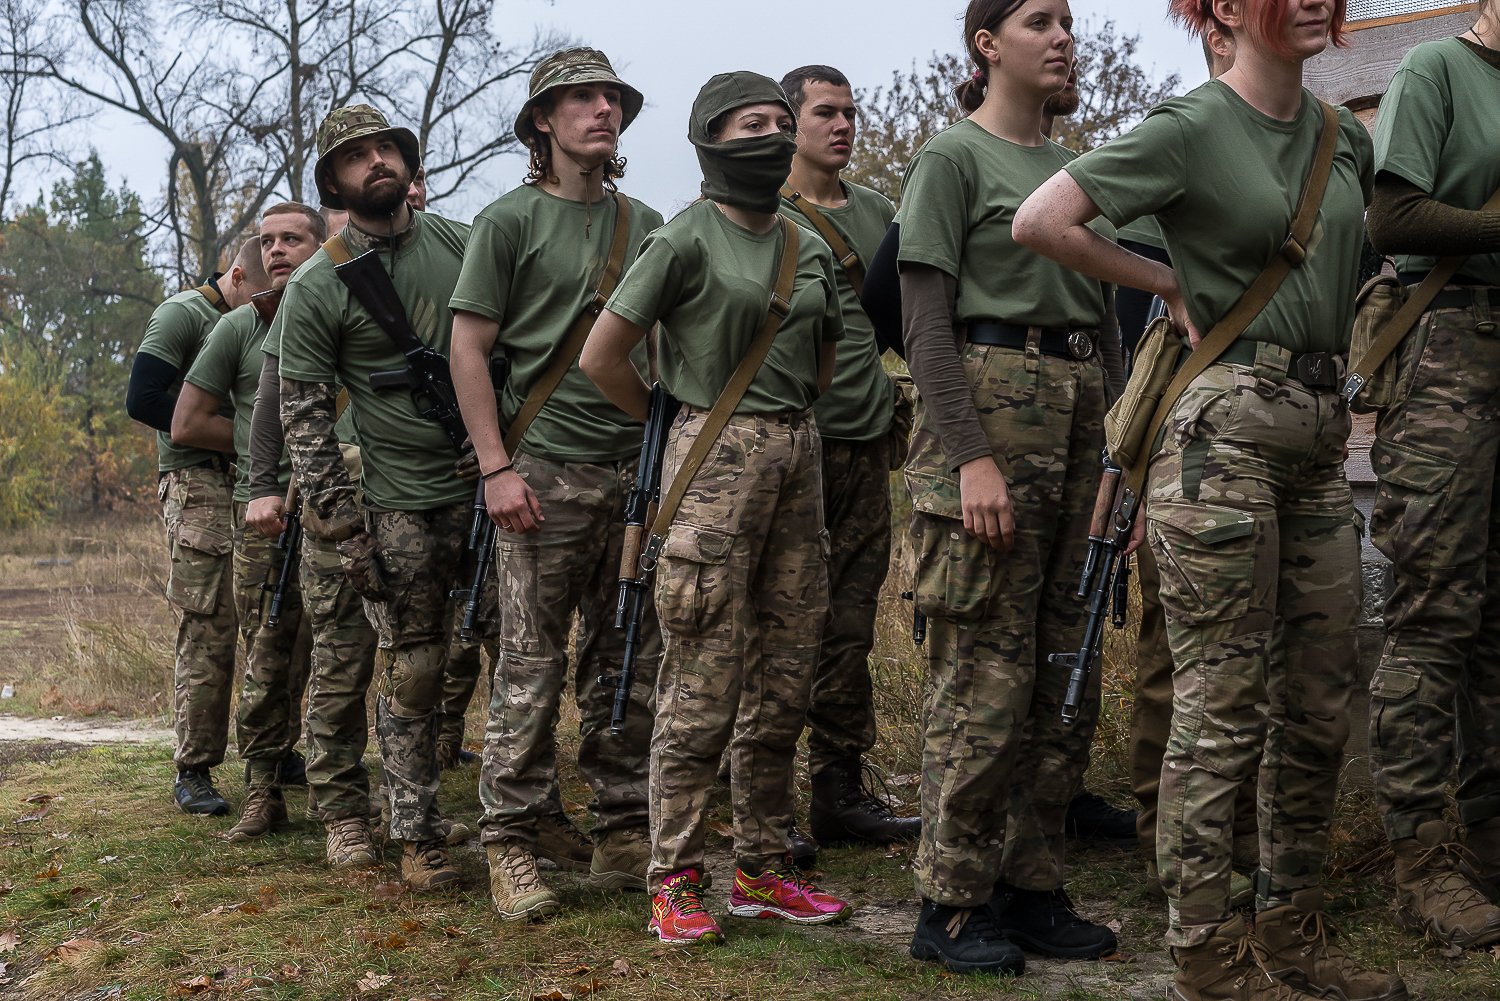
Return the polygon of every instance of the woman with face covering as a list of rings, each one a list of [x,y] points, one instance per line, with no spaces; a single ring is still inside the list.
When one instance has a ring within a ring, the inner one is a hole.
[[[972,0],[965,15],[964,38],[976,70],[957,95],[968,116],[938,134],[917,153],[904,179],[899,256],[907,359],[923,401],[905,473],[911,499],[916,609],[928,615],[928,694],[921,799],[923,829],[913,870],[924,902],[910,951],[958,972],[1020,973],[1024,949],[1053,957],[1093,958],[1115,950],[1111,930],[1078,917],[1063,887],[1063,828],[1067,802],[1085,770],[1098,707],[1097,675],[1072,726],[1060,721],[1068,671],[1045,663],[1047,654],[1078,650],[1085,615],[1076,596],[1099,476],[1107,382],[1101,353],[1118,365],[1118,341],[1102,285],[1014,244],[1009,223],[1019,203],[1074,155],[1042,135],[1044,107],[1066,82],[1073,64],[1072,17],[1066,0]],[[1100,223],[1100,238],[1113,239],[1114,227]]]
[[[665,494],[712,408],[767,317],[781,255],[796,239],[795,276],[788,310],[754,379],[686,490],[660,551],[655,594],[664,643],[650,765],[652,934],[671,944],[718,941],[722,931],[702,903],[706,803],[726,744],[730,751],[736,873],[730,893],[731,914],[813,924],[843,920],[852,909],[802,878],[785,854],[794,748],[803,724],[828,596],[820,478],[821,446],[810,406],[832,380],[836,342],[844,335],[831,250],[805,230],[798,239],[776,215],[795,147],[793,112],[776,82],[757,74],[736,71],[711,78],[694,101],[689,132],[703,171],[703,197],[650,236],[594,327],[580,359],[583,370],[620,409],[641,420],[647,416],[649,390],[629,358],[631,349],[657,323],[660,384],[682,404],[667,441],[661,487]]]

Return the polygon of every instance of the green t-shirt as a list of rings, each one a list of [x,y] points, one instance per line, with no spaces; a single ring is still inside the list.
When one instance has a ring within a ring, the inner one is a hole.
[[[1022,146],[998,137],[966,118],[944,129],[925,144],[909,165],[903,183],[899,260],[935,267],[957,279],[957,319],[962,322],[987,319],[1045,327],[1096,328],[1107,313],[1102,284],[1014,243],[1011,226],[1018,206],[1037,188],[1077,155],[1050,140],[1037,147]],[[1107,239],[1115,239],[1114,227],[1101,219],[1089,225]]]
[[[250,444],[251,418],[263,360],[262,346],[269,328],[252,306],[247,304],[222,317],[210,333],[202,349],[185,378],[190,383],[232,405],[237,473],[233,496],[236,502],[248,503],[250,499]],[[278,480],[284,492],[290,480],[290,462],[284,458],[278,470]]]
[[[1462,209],[1479,210],[1500,185],[1500,72],[1455,37],[1417,45],[1406,54],[1392,79],[1378,110],[1375,138],[1375,169],[1399,176],[1438,201]],[[1500,253],[1470,255],[1461,268],[1463,275],[1500,286]],[[1396,257],[1400,271],[1426,272],[1434,266],[1436,257],[1405,255]]]
[[[667,391],[684,403],[699,408],[711,408],[750,345],[768,311],[776,262],[783,239],[779,227],[757,235],[728,220],[712,201],[695,202],[648,237],[638,257],[609,302],[608,309],[644,328],[661,322],[658,361],[660,379]],[[818,395],[817,376],[821,344],[842,339],[844,332],[831,251],[817,235],[801,230],[791,305],[767,356],[736,411],[740,413],[780,414],[809,408]]]
[[[510,427],[532,387],[551,363],[555,352],[596,291],[609,256],[617,211],[613,197],[589,206],[549,194],[532,185],[521,185],[487,206],[475,220],[465,252],[463,268],[449,306],[481,315],[500,324],[496,347],[510,360],[510,377],[500,396],[502,426]],[[557,462],[611,462],[639,452],[642,426],[615,407],[580,370],[575,362],[525,433],[524,451]],[[661,214],[632,198],[627,269],[648,233],[662,224]],[[642,343],[635,360],[639,371],[647,371],[647,356]]]
[[[185,374],[192,365],[210,332],[222,316],[203,294],[194,289],[175,294],[159,305],[150,317],[139,350],[175,366],[179,374]],[[173,444],[169,433],[157,432],[160,471],[164,472],[193,466],[217,458],[218,452]]]
[[[893,407],[892,386],[882,367],[873,327],[843,266],[834,264],[845,335],[838,348],[834,380],[828,391],[818,398],[814,410],[822,437],[851,441],[871,441],[889,432]],[[836,208],[816,207],[817,211],[833,226],[868,268],[895,213],[889,200],[873,190],[845,180],[846,205]],[[781,211],[810,232],[816,232],[808,218],[789,201],[783,200]]]
[[[1166,249],[1165,243],[1160,226],[1153,216],[1146,215],[1138,218],[1119,227],[1117,238],[1121,241],[1132,241],[1162,250]]]
[[[1159,223],[1194,325],[1204,334],[1233,306],[1283,243],[1317,147],[1322,117],[1316,98],[1305,90],[1298,117],[1286,123],[1257,112],[1221,81],[1211,81],[1155,107],[1134,130],[1068,164],[1067,171],[1107,217],[1118,225],[1151,213]],[[1290,273],[1266,308],[1252,322],[1240,339],[1275,343],[1295,352],[1348,350],[1365,208],[1372,181],[1372,146],[1365,129],[1347,109],[1339,108],[1340,137],[1329,182],[1304,262]]]
[[[280,374],[284,379],[341,385],[349,391],[354,424],[364,456],[362,483],[367,506],[385,510],[426,510],[470,499],[474,488],[457,477],[452,466],[458,454],[439,423],[420,417],[410,391],[403,387],[375,390],[369,383],[373,373],[405,370],[404,356],[337,276],[325,251],[320,248],[290,279],[273,327],[279,327]],[[433,214],[414,213],[415,231],[394,254],[380,252],[413,328],[425,345],[446,356],[450,346],[452,316],[448,304],[457,281],[469,227]]]

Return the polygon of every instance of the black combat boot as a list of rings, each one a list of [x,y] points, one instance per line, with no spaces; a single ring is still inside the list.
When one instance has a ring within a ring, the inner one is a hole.
[[[995,925],[1007,937],[1029,951],[1046,956],[1060,958],[1096,959],[1117,950],[1117,939],[1109,928],[1088,921],[1076,913],[1066,892],[1060,888],[1049,891],[1035,891],[1018,889],[1002,882],[997,884],[990,905]]]
[[[941,962],[947,969],[957,973],[989,973],[1019,975],[1024,972],[1025,962],[1023,952],[994,926],[989,905],[961,908],[938,904],[924,898],[909,952],[915,959]]]
[[[174,789],[174,801],[184,813],[217,816],[227,815],[230,811],[229,805],[214,787],[210,774],[207,769],[179,770]]]
[[[1084,790],[1069,803],[1066,814],[1065,831],[1069,838],[1108,846],[1131,847],[1137,846],[1136,811],[1117,808],[1098,795]]]
[[[800,830],[794,820],[787,832],[786,847],[788,854],[798,869],[807,872],[815,868],[820,843]]]
[[[812,834],[822,844],[862,842],[884,845],[894,842],[915,840],[920,832],[920,818],[897,816],[885,802],[869,793],[862,783],[862,773],[867,771],[858,758],[848,758],[831,764],[812,775],[810,815]]]

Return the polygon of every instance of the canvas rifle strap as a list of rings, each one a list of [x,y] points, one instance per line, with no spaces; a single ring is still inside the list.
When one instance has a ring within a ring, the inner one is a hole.
[[[1352,402],[1371,377],[1398,347],[1445,285],[1455,276],[1467,259],[1467,254],[1440,258],[1420,284],[1409,295],[1401,307],[1377,336],[1363,356],[1352,364],[1343,391],[1346,400]],[[1500,208],[1500,190],[1496,190],[1480,211],[1493,211]]]
[[[798,225],[784,216],[778,216],[783,235],[783,243],[776,266],[774,285],[766,315],[748,349],[713,405],[662,501],[648,531],[648,553],[654,554],[671,523],[690,484],[710,450],[715,447],[721,432],[737,408],[762,365],[789,310],[796,272],[799,249]]]
[[[808,219],[819,234],[829,246],[838,262],[848,277],[856,296],[862,296],[866,270],[864,263],[839,232],[813,203],[787,185],[782,185],[781,196],[791,202],[798,211]]]
[[[210,280],[194,288],[223,316],[231,311],[223,296]]]
[[[1339,124],[1336,109],[1320,100],[1323,119],[1317,150],[1298,202],[1287,239],[1238,300],[1191,352],[1164,390],[1148,425],[1144,439],[1145,453],[1126,476],[1127,495],[1139,502],[1147,475],[1152,444],[1183,391],[1224,353],[1271,300],[1291,270],[1305,260],[1309,241],[1325,195],[1339,135]]]
[[[590,299],[569,329],[560,347],[547,368],[528,391],[524,403],[504,438],[504,450],[512,462],[526,431],[579,357],[595,321],[604,308],[622,276],[629,247],[631,212],[628,198],[617,191],[614,195],[617,208],[614,232],[608,258],[598,286]]]

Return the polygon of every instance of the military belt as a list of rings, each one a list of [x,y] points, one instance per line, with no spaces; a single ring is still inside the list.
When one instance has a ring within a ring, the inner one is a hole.
[[[1494,283],[1459,273],[1448,280],[1444,285],[1473,286],[1490,286]],[[1399,281],[1406,286],[1419,285],[1427,276],[1428,272],[1412,271],[1400,271],[1397,276]]]
[[[171,473],[192,469],[207,468],[216,470],[227,475],[233,472],[232,464],[229,459],[221,454],[216,454],[210,458],[171,470],[159,471],[158,478],[159,482]]]
[[[1066,328],[1043,327],[1037,328],[995,320],[978,320],[966,324],[965,337],[969,343],[1023,350],[1027,348],[1033,329],[1039,334],[1036,341],[1039,353],[1076,360],[1085,360],[1095,355],[1097,332],[1089,330],[1070,330]]]
[[[1305,353],[1289,353],[1285,374],[1310,389],[1325,390],[1337,390],[1341,385],[1343,376],[1347,366],[1343,356],[1333,352],[1309,352]],[[1260,341],[1239,341],[1232,345],[1218,358],[1217,362],[1250,366],[1256,366]]]

